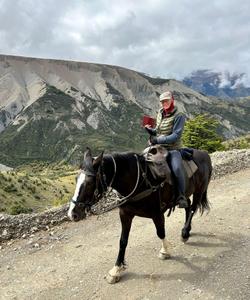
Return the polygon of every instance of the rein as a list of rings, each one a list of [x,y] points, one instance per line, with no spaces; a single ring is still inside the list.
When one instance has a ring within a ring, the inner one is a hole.
[[[100,176],[100,180],[102,187],[104,191],[100,197],[101,198],[105,197],[106,198],[110,195],[112,191],[112,187],[111,187],[114,181],[116,174],[117,167],[116,164],[114,157],[111,155],[110,155],[112,159],[114,166],[114,173],[109,185],[107,185],[106,179],[106,175],[104,173],[102,169],[102,166],[100,166],[99,170]],[[96,188],[96,190],[94,192],[95,197],[99,198],[98,197],[98,188]],[[98,186],[98,184],[95,185]]]

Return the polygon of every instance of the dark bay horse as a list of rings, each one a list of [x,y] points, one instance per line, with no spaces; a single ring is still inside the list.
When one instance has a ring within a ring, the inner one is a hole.
[[[81,170],[77,178],[76,189],[69,208],[68,215],[71,220],[76,221],[84,218],[92,205],[98,202],[111,186],[127,201],[119,206],[119,211],[122,228],[119,253],[114,267],[109,272],[107,277],[108,283],[115,283],[120,279],[121,273],[125,267],[125,253],[132,221],[135,216],[151,218],[155,224],[157,235],[162,241],[162,248],[160,249],[159,258],[164,259],[169,257],[165,235],[165,226],[164,211],[173,209],[176,204],[175,199],[175,190],[174,186],[164,181],[155,179],[150,172],[146,161],[143,155],[132,153],[117,153],[110,155],[105,155],[101,154],[96,158],[92,157],[90,149],[87,148]],[[194,175],[188,180],[187,185],[186,197],[188,198],[189,206],[186,210],[186,218],[182,233],[183,240],[187,240],[190,234],[192,217],[199,208],[202,214],[204,210],[209,209],[209,204],[207,198],[207,189],[211,177],[212,167],[210,158],[207,152],[198,150],[194,150],[193,159],[198,168]],[[192,194],[192,204],[189,198]]]

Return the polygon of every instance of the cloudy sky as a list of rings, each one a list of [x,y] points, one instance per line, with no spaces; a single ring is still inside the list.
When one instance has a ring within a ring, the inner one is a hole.
[[[36,57],[84,61],[119,65],[149,74],[153,76],[169,77],[179,79],[197,69],[227,70],[231,72],[246,72],[250,78],[250,4],[248,0],[122,0],[0,0],[0,53]]]

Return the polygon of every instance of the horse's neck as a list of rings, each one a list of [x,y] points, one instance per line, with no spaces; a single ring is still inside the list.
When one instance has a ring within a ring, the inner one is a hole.
[[[114,162],[110,156],[105,160],[105,174],[107,178],[107,181],[108,185],[112,184],[111,186],[121,194],[124,195],[128,194],[133,188],[135,184],[137,175],[136,157],[130,156],[125,157],[119,156],[114,156]],[[114,175],[114,179],[112,183],[111,182],[113,178]],[[114,163],[115,161],[115,165],[114,167]]]

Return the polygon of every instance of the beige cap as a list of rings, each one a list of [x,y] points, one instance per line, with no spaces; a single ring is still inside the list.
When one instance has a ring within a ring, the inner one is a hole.
[[[172,93],[169,91],[165,91],[167,92],[162,93],[159,98],[161,100],[159,101],[167,100],[171,100],[172,98]]]

